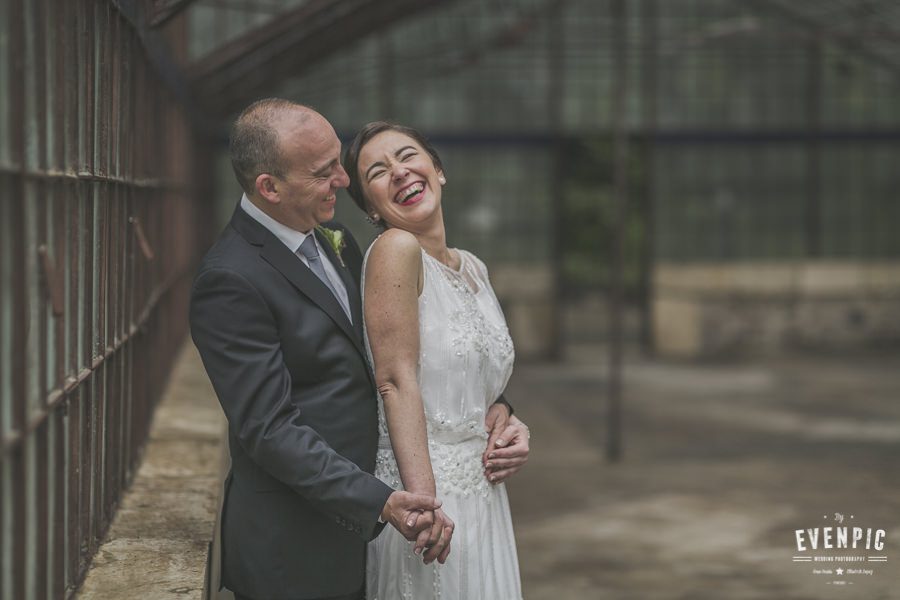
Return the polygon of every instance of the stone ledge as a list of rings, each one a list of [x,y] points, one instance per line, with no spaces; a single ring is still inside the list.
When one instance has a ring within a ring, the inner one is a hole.
[[[124,598],[162,599],[204,598],[208,556],[214,533],[223,465],[225,419],[194,345],[187,341],[175,366],[165,395],[156,411],[143,460],[131,486],[125,493],[106,539],[95,557],[77,598],[87,600],[120,600]]]

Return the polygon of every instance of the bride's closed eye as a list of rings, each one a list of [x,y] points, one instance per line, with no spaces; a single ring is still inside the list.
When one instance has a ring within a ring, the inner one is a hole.
[[[379,165],[377,169],[374,165],[369,167],[369,169],[367,172],[367,177],[366,181],[369,182],[384,174],[386,170],[383,165]]]

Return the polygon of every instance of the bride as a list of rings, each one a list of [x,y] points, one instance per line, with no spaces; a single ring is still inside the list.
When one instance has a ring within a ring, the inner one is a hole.
[[[482,261],[465,250],[448,248],[441,209],[442,188],[446,182],[439,156],[425,138],[414,129],[379,121],[363,127],[346,152],[343,164],[350,177],[349,194],[373,221],[386,229],[365,254],[362,285],[366,339],[379,390],[379,445],[375,475],[394,488],[435,495],[444,503],[435,513],[435,527],[412,544],[388,528],[368,546],[367,597],[371,600],[413,599],[518,600],[522,596],[515,542],[504,480],[520,469],[528,457],[528,430],[503,401],[490,404],[503,392],[513,368],[514,352],[506,323]],[[424,562],[415,558],[424,549]]]

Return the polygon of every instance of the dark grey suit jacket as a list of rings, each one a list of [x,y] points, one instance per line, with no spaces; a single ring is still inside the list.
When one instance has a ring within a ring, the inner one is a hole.
[[[352,593],[364,584],[365,543],[380,532],[378,517],[392,489],[372,476],[377,444],[376,388],[362,340],[362,318],[358,286],[362,254],[347,230],[343,268],[326,240],[318,237],[347,288],[353,319],[352,325],[329,289],[279,239],[238,207],[231,221],[202,262],[193,285],[190,310],[191,333],[228,420],[232,468],[226,483],[222,524],[223,584],[233,591],[259,599],[296,599]],[[337,223],[326,226],[344,229]]]

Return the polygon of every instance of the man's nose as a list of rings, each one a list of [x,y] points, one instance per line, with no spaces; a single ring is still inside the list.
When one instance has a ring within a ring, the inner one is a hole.
[[[345,188],[349,186],[350,181],[349,176],[345,170],[342,165],[338,165],[338,175],[334,181],[334,186],[338,188]]]

